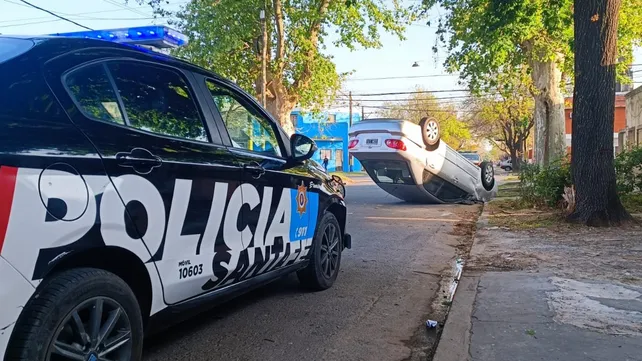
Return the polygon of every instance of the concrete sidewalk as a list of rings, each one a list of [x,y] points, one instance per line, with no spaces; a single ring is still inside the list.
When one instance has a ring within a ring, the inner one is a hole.
[[[433,361],[528,361],[543,360],[578,361],[642,361],[642,288],[600,277],[582,278],[573,274],[549,270],[541,263],[529,271],[499,271],[467,270],[466,266],[434,356]],[[475,243],[482,243],[481,247],[473,246],[470,258],[478,256],[488,244],[501,243],[500,233],[484,233],[482,228],[482,242],[476,236]],[[515,234],[506,233],[505,237],[515,237]],[[627,248],[632,252],[637,252],[635,248]],[[614,268],[623,266],[615,264]]]

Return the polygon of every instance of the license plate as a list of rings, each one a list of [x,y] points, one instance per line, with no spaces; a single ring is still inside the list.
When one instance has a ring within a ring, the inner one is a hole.
[[[378,140],[380,139],[366,139],[366,145],[378,145]]]

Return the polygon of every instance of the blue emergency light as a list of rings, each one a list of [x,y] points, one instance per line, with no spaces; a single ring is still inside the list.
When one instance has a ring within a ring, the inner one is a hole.
[[[137,45],[143,45],[152,46],[158,48],[173,48],[182,46],[187,44],[188,40],[187,36],[175,30],[165,26],[146,26],[142,27],[122,28],[116,29],[98,30],[74,32],[50,34],[51,36],[72,37],[94,39]]]

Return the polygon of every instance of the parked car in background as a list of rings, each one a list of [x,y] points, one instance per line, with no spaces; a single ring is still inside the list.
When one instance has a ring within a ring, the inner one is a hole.
[[[443,142],[440,137],[439,125],[435,119],[423,119],[419,125],[400,119],[374,119],[362,121],[352,126],[349,131],[349,150],[362,164],[367,172],[379,187],[396,197],[409,202],[436,203],[454,203],[491,200],[497,192],[492,162],[483,162],[478,166]]]
[[[513,167],[512,166],[512,162],[511,158],[510,158],[500,161],[499,167],[504,170],[509,172],[512,171]]]
[[[478,153],[474,152],[472,152],[460,151],[459,153],[463,155],[463,156],[474,164],[478,166],[480,166],[482,162],[482,158],[481,157]]]

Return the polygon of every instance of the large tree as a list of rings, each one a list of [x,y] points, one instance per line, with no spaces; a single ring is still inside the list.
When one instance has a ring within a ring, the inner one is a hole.
[[[458,113],[457,104],[450,103],[446,100],[440,100],[433,95],[418,87],[415,94],[412,94],[408,99],[401,101],[392,101],[384,102],[383,106],[377,108],[381,116],[391,118],[403,119],[414,123],[418,123],[422,117],[433,117],[438,120],[440,127],[441,138],[448,144],[456,149],[463,147],[471,138],[471,134],[466,123],[461,120]]]
[[[616,176],[614,166],[613,125],[615,96],[616,66],[618,60],[617,41],[618,18],[622,0],[577,0],[574,8],[575,52],[575,84],[573,108],[573,128],[571,169],[573,182],[575,187],[575,209],[570,218],[585,224],[595,226],[615,225],[631,218],[619,200],[616,185]]]
[[[461,77],[467,80],[473,89],[494,84],[493,74],[505,66],[529,65],[534,86],[535,109],[534,107],[536,159],[540,164],[562,157],[565,151],[563,88],[567,80],[572,81],[573,63],[572,43],[573,39],[573,0],[423,0],[428,7],[440,6],[446,10],[438,20],[438,29],[439,40],[447,45],[448,56],[445,63],[451,71],[460,71]],[[623,0],[626,6],[622,9],[622,17],[626,19],[619,30],[621,63],[618,70],[623,75],[632,59],[632,49],[642,37],[642,27],[638,26],[642,18],[642,0]]]
[[[380,30],[390,32],[402,38],[405,25],[414,18],[411,9],[401,7],[398,0],[211,0],[192,0],[179,11],[170,14],[163,10],[164,0],[137,0],[151,4],[158,12],[175,19],[171,22],[190,37],[189,45],[177,50],[177,54],[233,80],[245,89],[260,98],[262,79],[262,28],[259,14],[261,9],[265,9],[267,40],[267,86],[266,94],[268,111],[277,118],[287,132],[293,132],[289,114],[295,106],[319,109],[332,100],[341,83],[344,74],[338,74],[331,56],[323,52],[328,38],[332,38],[335,46],[374,48],[381,47]]]
[[[531,94],[532,90],[532,82],[524,66],[516,69],[507,67],[501,72],[494,75],[497,85],[488,91],[477,94],[473,100],[471,108],[475,110],[471,122],[476,132],[490,140],[499,149],[511,155],[513,170],[519,170],[521,163],[521,154],[524,150],[525,143],[529,136],[534,124],[533,114],[534,102]]]

